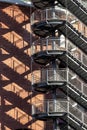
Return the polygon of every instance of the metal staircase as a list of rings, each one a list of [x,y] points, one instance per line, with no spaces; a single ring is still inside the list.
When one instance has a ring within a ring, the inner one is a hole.
[[[58,5],[58,3],[59,3],[66,8],[73,14],[81,21],[86,25],[87,25],[87,9],[77,0],[47,0],[49,1],[45,0],[42,0],[38,1],[40,0],[35,1],[37,0],[32,0],[33,4],[38,8],[43,9],[49,7],[53,7],[54,5]]]
[[[65,52],[67,53],[59,58],[62,62],[66,63],[68,67],[81,77],[86,83],[87,81],[87,76],[86,78],[87,74],[87,67],[84,65],[70,54],[69,52]],[[68,64],[67,62],[68,60]]]
[[[61,123],[65,124],[69,123],[67,124],[69,125],[76,130],[82,129],[80,130],[85,130],[87,129],[87,125],[85,121],[86,121],[87,117],[87,116],[83,115],[85,114],[83,113],[77,108],[72,106],[73,105],[65,101],[57,100],[59,101],[55,100],[57,101],[53,100],[46,100],[48,101],[41,102],[36,105],[32,107],[33,112],[33,116],[38,120],[43,120],[41,121],[45,120],[44,121],[58,118],[58,119]],[[69,128],[65,129],[68,130],[68,129]],[[43,109],[40,109],[41,108]]]
[[[45,93],[51,92],[52,90],[57,89],[61,90],[67,95],[72,98],[72,99],[78,103],[86,109],[87,109],[87,94],[86,92],[87,88],[87,84],[86,84],[80,79],[79,78],[76,74],[71,72],[70,70],[66,70],[62,69],[63,70],[56,70],[55,75],[53,75],[53,70],[38,70],[38,74],[39,73],[41,74],[37,76],[34,75],[36,74],[33,74],[33,89],[38,92]],[[42,74],[42,79],[40,79],[40,78]],[[55,76],[55,80],[54,78]],[[67,78],[68,76],[68,80]]]
[[[68,22],[64,20],[59,20],[55,19],[53,20],[49,20],[41,22],[38,22],[33,25],[32,24],[32,29],[35,34],[41,37],[46,37],[50,35],[52,36],[53,31],[54,29],[57,33],[57,30],[60,32],[66,37],[74,44],[80,48],[83,52],[87,54],[87,38],[83,35],[77,30]]]
[[[78,58],[74,56],[70,50],[75,50],[75,48],[68,48],[67,41],[66,37],[67,38],[76,46],[78,46],[80,50],[81,50],[87,54],[87,38],[80,33],[71,25],[70,20],[68,23],[64,17],[66,14],[63,8],[61,11],[59,6],[57,11],[57,7],[49,10],[50,9],[44,10],[39,10],[33,13],[31,17],[31,25],[33,33],[40,37],[39,40],[35,41],[32,45],[32,55],[33,61],[40,65],[42,69],[36,71],[32,73],[32,84],[34,91],[40,92],[44,94],[45,93],[52,92],[53,99],[51,100],[42,101],[33,105],[32,106],[32,116],[37,120],[47,121],[48,120],[53,120],[53,129],[56,130],[63,130],[64,128],[67,130],[73,130],[71,129],[80,130],[87,130],[87,115],[80,109],[82,108],[79,109],[77,105],[70,103],[69,98],[69,97],[86,110],[87,108],[87,94],[85,93],[86,89],[87,77],[87,67],[85,63],[83,62]],[[52,6],[57,5],[59,1],[62,4],[59,0],[55,2],[56,1],[50,0],[46,1],[40,0],[32,0],[35,6],[41,9]],[[77,0],[68,1],[62,1],[67,5],[67,9],[70,4],[77,9],[78,4],[80,13],[77,14],[76,17],[82,18],[82,16],[81,17],[77,16],[81,13],[82,13],[82,15],[87,15],[83,12],[86,12],[85,8],[78,3]],[[56,90],[57,90],[61,93],[57,95],[57,94]]]
[[[70,54],[70,53],[66,51],[62,52],[64,51],[58,51],[57,53],[57,50],[55,55],[54,53],[54,56],[50,54],[47,54],[47,52],[44,52],[38,53],[34,55],[33,56],[34,59],[36,63],[38,63],[42,65],[46,65],[46,64],[54,59],[58,59],[62,62],[64,62],[61,64],[64,64],[70,68],[72,70],[78,75],[86,82],[87,82],[87,66],[86,66],[81,62]],[[46,59],[46,58],[50,58],[51,59]],[[68,60],[68,64],[67,62]]]
[[[87,25],[87,9],[77,0],[61,0],[63,1],[59,0],[58,1],[61,5],[65,7],[72,13],[80,20],[86,25]]]

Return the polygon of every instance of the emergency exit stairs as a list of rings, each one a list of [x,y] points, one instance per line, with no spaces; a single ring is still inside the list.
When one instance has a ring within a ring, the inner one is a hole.
[[[32,0],[32,1],[37,8],[43,9],[49,7],[54,6],[60,3],[62,6],[66,8],[73,14],[81,21],[86,25],[87,25],[87,11],[86,7],[83,6],[80,2],[81,1],[75,0],[56,0],[56,3],[54,0],[50,0],[46,1],[48,0],[41,1],[37,0],[36,2],[36,0]]]
[[[55,30],[57,29],[74,44],[80,48],[81,50],[87,54],[87,38],[83,35],[70,24],[69,22],[65,21],[56,21],[54,18],[54,21],[44,21],[40,23],[39,22],[34,24],[32,27],[33,32],[37,35],[41,37],[45,37],[53,35],[51,34],[53,33],[49,31],[52,27],[54,31]],[[87,83],[87,66],[83,64],[70,53],[66,51],[63,56],[57,56],[57,54],[56,53],[56,58],[57,58],[62,62],[65,64],[72,70],[83,80]],[[82,5],[81,4],[81,3],[76,0],[57,0],[61,5],[65,7],[72,13],[81,21],[87,26],[87,12],[86,8]],[[69,96],[81,105],[86,109],[87,109],[87,96],[86,96],[82,93],[78,92],[78,90],[72,84],[68,83],[67,84],[68,90],[68,96]],[[66,122],[70,121],[69,122],[69,125],[76,130],[87,130],[87,125],[83,125],[85,124],[81,121],[78,120],[80,119],[75,118],[75,116],[69,113],[68,116],[62,117],[60,118]],[[41,57],[40,55],[40,51],[39,54],[37,54],[33,55],[34,61],[37,63],[41,64],[45,64],[46,63],[41,63],[42,60],[40,59],[44,56],[43,55],[41,51]],[[40,3],[41,2],[41,5],[43,5],[42,3],[47,4],[52,1],[50,0],[48,0],[48,2],[44,1],[46,2],[40,1],[36,1],[36,4],[35,1],[36,0],[32,0],[35,5],[36,6],[40,8],[38,5],[40,5]],[[67,88],[65,87],[61,87],[61,90],[65,93],[67,94],[66,89],[67,91]],[[58,22],[61,22],[61,26],[58,26],[60,25],[56,23]],[[68,65],[67,63],[68,60]]]
[[[66,8],[73,14],[81,21],[87,26],[87,9],[77,0],[58,0],[59,3]]]

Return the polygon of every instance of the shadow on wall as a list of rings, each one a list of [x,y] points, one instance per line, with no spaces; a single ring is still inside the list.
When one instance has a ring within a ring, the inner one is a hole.
[[[32,130],[34,129],[30,129],[24,128],[22,129],[22,128],[18,129],[14,129],[16,130]]]
[[[20,10],[20,7],[4,3],[0,3],[0,17],[1,15],[0,22],[0,69],[1,67],[0,72],[0,130],[8,130],[6,129],[14,130],[12,129],[19,130],[33,130],[31,129],[27,129],[29,126],[30,128],[33,122],[31,116],[31,96],[32,98],[31,91],[31,81],[29,77],[31,72],[31,56],[29,55],[30,53],[30,35],[32,35],[29,29],[28,29],[30,22],[29,8],[23,7],[22,6]],[[20,128],[21,129],[16,129],[16,128]],[[25,127],[26,129],[22,128]],[[23,8],[23,12],[22,10]]]

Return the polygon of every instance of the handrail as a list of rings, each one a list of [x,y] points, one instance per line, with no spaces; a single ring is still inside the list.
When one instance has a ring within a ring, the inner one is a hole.
[[[55,51],[56,50],[57,51],[61,50],[59,51],[67,51],[68,52],[75,58],[85,66],[87,66],[87,55],[83,52],[77,47],[70,42],[69,40],[65,39],[65,38],[62,34],[60,38],[56,38],[52,37],[45,39],[40,39],[36,41],[33,43],[31,49],[32,47],[32,55],[36,53],[46,51],[46,52],[51,51]]]
[[[37,22],[46,21],[47,22],[49,20],[55,19],[60,20],[64,20],[70,23],[71,23],[72,26],[78,30],[80,29],[77,29],[77,28],[73,22],[74,21],[81,23],[81,26],[82,24],[85,28],[87,26],[85,25],[71,13],[67,10],[65,9],[60,8],[62,7],[55,7],[57,8],[52,8],[41,10],[36,10],[36,11],[32,13],[31,18],[31,25],[35,24]],[[82,29],[81,28],[80,33],[82,33]]]
[[[69,53],[80,62],[85,66],[87,66],[87,55],[80,50],[79,48],[74,45],[69,41],[67,41],[68,47],[67,48]]]
[[[58,38],[52,37],[45,39],[41,39],[37,40],[34,42],[33,43],[31,47],[32,49],[32,55],[38,52],[44,51],[55,50],[65,50],[66,48],[65,49],[66,44],[64,36],[59,38],[57,37]],[[57,44],[62,44],[64,41],[63,47],[60,45]]]
[[[31,27],[34,33],[39,36],[49,36],[52,32],[45,34],[50,31],[49,28],[53,24],[60,25],[58,26],[53,26],[56,31],[54,32],[56,38],[57,36],[58,44],[54,37],[52,42],[48,39],[40,41],[42,39],[40,39],[35,43],[33,43],[32,50],[32,58],[33,58],[35,62],[40,61],[40,63],[41,63],[43,59],[42,54],[44,57],[44,62],[46,57],[50,57],[52,56],[51,60],[56,59],[56,56],[61,56],[60,61],[62,57],[64,61],[66,57],[70,60],[73,59],[73,60],[72,64],[77,65],[73,62],[78,63],[78,67],[80,64],[82,68],[80,71],[83,69],[86,70],[86,66],[85,60],[87,59],[80,50],[76,47],[70,46],[71,48],[70,47],[69,49],[69,44],[65,43],[68,41],[65,38],[66,37],[69,39],[81,49],[85,52],[83,47],[77,44],[77,41],[84,44],[82,45],[86,47],[86,39],[85,35],[81,34],[81,29],[80,32],[74,26],[76,22],[80,22],[78,19],[77,21],[75,16],[70,13],[65,9],[63,9],[60,7],[54,6],[56,7],[44,10],[38,10],[33,13],[31,17]],[[39,87],[44,90],[44,86],[45,88],[47,84],[48,89],[54,87],[53,84],[55,85],[56,83],[59,85],[65,83],[66,86],[63,86],[62,90],[66,92],[66,87],[69,88],[69,94],[71,92],[74,93],[70,96],[74,99],[80,104],[79,99],[80,95],[78,99],[76,98],[76,94],[74,98],[72,97],[75,93],[73,92],[77,92],[79,96],[82,91],[81,96],[83,97],[80,99],[84,98],[84,87],[86,90],[86,83],[84,86],[84,82],[74,73],[68,69],[60,70],[59,68],[57,71],[56,62],[60,63],[56,60],[55,61],[52,65],[53,69],[46,69],[38,70],[36,74],[36,72],[32,74],[33,76],[32,84],[34,88],[36,87],[38,88],[34,91],[39,91]],[[37,120],[40,116],[42,120],[46,118],[48,117],[46,116],[54,116],[54,114],[58,114],[56,116],[62,112],[64,114],[66,113],[67,116],[71,116],[69,117],[76,120],[73,120],[80,125],[87,125],[86,123],[87,117],[81,108],[79,109],[80,106],[76,103],[77,104],[72,104],[69,99],[67,102],[65,98],[65,100],[60,97],[61,99],[56,100],[56,96],[55,92],[53,92],[53,96],[55,96],[53,100],[45,100],[39,101],[37,104],[36,101],[32,107],[32,113],[34,117],[35,115]],[[39,4],[44,5],[43,1],[40,1],[36,2],[38,6]],[[67,5],[67,9],[69,6],[71,10],[73,10],[72,9],[68,2],[64,1]],[[62,35],[63,37],[61,42],[61,39],[60,32],[65,35],[65,37]],[[53,126],[56,127],[57,121],[56,119]],[[84,101],[85,100],[82,100],[81,105],[83,105]],[[81,6],[79,7],[78,4],[77,4],[77,10],[78,6],[80,10]],[[75,87],[72,92],[70,89],[73,89],[71,88]],[[79,1],[76,0],[72,0],[77,2],[75,4]],[[81,20],[78,15],[75,15]],[[60,84],[58,84],[57,80],[58,82],[59,80]],[[75,13],[73,14],[77,13],[78,14],[76,10]],[[47,61],[50,63],[50,60]],[[85,11],[83,7],[83,11]],[[48,23],[48,27],[46,26]],[[56,27],[60,27],[56,29]],[[68,35],[69,33],[70,31],[70,35]],[[76,42],[74,41],[76,38]],[[77,72],[78,70],[74,71]],[[73,5],[73,9],[74,4],[71,5]],[[49,3],[48,1],[47,4]],[[84,19],[83,22],[84,24]]]
[[[38,69],[37,74],[33,72],[32,75],[33,80],[32,81],[32,85],[36,83],[44,83],[42,82],[48,83],[50,81],[65,81],[69,84],[70,84],[76,88],[74,89],[76,89],[86,96],[87,96],[87,84],[80,79],[75,73],[68,69],[59,69],[55,70],[55,73],[53,69],[41,69],[43,70],[39,70]]]
[[[37,21],[41,21],[46,20],[46,21],[50,19],[54,19],[67,20],[71,22],[73,20],[77,18],[67,10],[65,9],[60,8],[62,7],[58,7],[56,8],[52,8],[41,10],[36,10],[36,11],[32,13],[31,18],[31,25],[35,23]],[[66,17],[67,14],[68,17]]]
[[[32,114],[39,114],[43,113],[52,114],[55,112],[55,113],[59,112],[60,114],[60,112],[67,113],[71,114],[73,117],[79,121],[87,126],[87,121],[86,123],[87,119],[87,115],[83,112],[76,107],[78,106],[75,106],[69,102],[68,101],[58,100],[45,100],[43,101],[44,100],[40,101],[40,102],[33,105],[31,106],[33,106],[33,110],[34,110]]]
[[[81,6],[82,4],[84,8],[87,8],[87,3],[82,0],[77,0],[80,4],[81,2]]]

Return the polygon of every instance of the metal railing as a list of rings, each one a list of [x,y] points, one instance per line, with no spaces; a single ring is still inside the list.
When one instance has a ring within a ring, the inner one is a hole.
[[[36,41],[34,41],[31,47],[32,55],[38,52],[45,51],[50,51],[61,50],[65,50],[66,48],[66,41],[64,36],[62,35],[61,34],[60,38],[56,37],[52,37],[45,39],[40,39]]]
[[[36,10],[33,14],[32,12],[31,19],[31,25],[35,23],[35,22],[46,21],[52,19],[66,20],[67,17],[66,16],[67,12],[66,9],[63,9],[59,7],[55,8],[51,8],[43,10]]]
[[[76,119],[87,126],[87,115],[79,109],[77,105],[75,106],[69,102],[68,101],[56,100],[43,100],[45,101],[41,101],[37,103],[36,102],[33,106],[32,104],[32,115],[37,114],[48,114],[48,116],[52,114],[65,113],[70,114]]]
[[[56,6],[56,7],[43,10],[36,10],[36,11],[32,13],[31,18],[31,25],[32,25],[37,22],[50,20],[54,19],[61,20],[67,20],[69,22],[76,20],[76,17],[73,15],[67,10],[63,8]]]
[[[66,112],[68,111],[67,107],[68,108],[67,104],[68,105],[67,101],[63,101],[51,100],[43,100],[45,101],[41,101],[37,103],[36,102],[33,106],[32,104],[32,114],[46,113],[51,114],[49,113],[58,112]]]
[[[67,81],[66,77],[67,71],[65,70],[57,70],[49,69],[45,70],[47,69],[41,69],[43,70],[39,70],[35,71],[35,74],[33,71],[32,76],[32,84],[38,83],[41,82],[56,81]],[[37,76],[36,74],[37,72]]]
[[[67,44],[66,42],[67,46],[67,49],[70,54],[80,62],[84,65],[87,66],[87,55],[83,52],[77,47],[71,43],[71,42],[67,40]]]
[[[65,20],[70,23],[73,27],[80,31],[80,32],[86,36],[87,36],[87,32],[84,30],[84,26],[86,29],[86,26],[81,22],[72,14],[67,10],[63,8],[59,7],[54,7],[56,8],[51,8],[43,10],[36,10],[36,11],[32,13],[31,18],[31,25],[35,24],[36,23],[44,21],[48,22],[50,20],[55,20],[53,19],[58,20]],[[79,26],[82,26],[82,28],[78,28],[77,23],[81,25]]]
[[[80,3],[87,9],[87,1],[85,0],[86,1],[82,0],[76,0]]]
[[[80,79],[77,75],[70,70],[68,69],[59,69],[61,70],[57,69],[58,70],[54,69],[41,69],[43,70],[38,70],[32,73],[32,85],[38,83],[44,83],[44,82],[48,84],[51,80],[51,82],[54,81],[52,82],[56,81],[54,82],[58,81],[62,82],[60,81],[65,81],[69,84],[73,85],[73,87],[86,96],[87,96],[87,84]]]
[[[36,53],[46,51],[49,55],[50,51],[67,51],[68,52],[75,58],[80,62],[86,66],[87,66],[87,55],[84,53],[78,48],[69,41],[70,40],[64,39],[66,38],[62,35],[61,34],[60,38],[55,37],[57,38],[52,37],[45,39],[40,39],[34,42],[33,43],[31,48],[32,50],[32,55]]]

